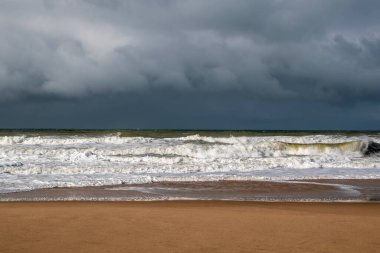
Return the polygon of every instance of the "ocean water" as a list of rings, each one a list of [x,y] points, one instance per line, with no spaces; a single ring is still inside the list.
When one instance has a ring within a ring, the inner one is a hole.
[[[380,143],[380,132],[298,132],[276,131],[140,131],[52,130],[1,130],[0,135],[0,193],[23,191],[40,188],[129,184],[168,181],[205,181],[228,180],[271,180],[276,181],[306,179],[357,179],[380,178],[380,157],[376,143]]]

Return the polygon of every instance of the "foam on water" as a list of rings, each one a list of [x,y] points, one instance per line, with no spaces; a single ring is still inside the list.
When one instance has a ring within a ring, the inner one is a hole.
[[[380,159],[376,154],[366,155],[372,142],[380,142],[377,137],[328,135],[290,136],[265,136],[215,137],[194,135],[190,136],[173,138],[121,137],[118,133],[101,136],[72,135],[38,136],[17,135],[0,137],[0,192],[22,191],[38,188],[72,186],[105,185],[125,183],[143,183],[155,181],[198,181],[221,180],[276,180],[322,178],[380,178]]]

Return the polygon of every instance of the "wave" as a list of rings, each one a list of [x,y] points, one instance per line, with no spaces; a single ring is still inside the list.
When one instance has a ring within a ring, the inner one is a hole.
[[[281,150],[286,150],[292,152],[301,154],[313,152],[316,153],[326,153],[330,151],[339,151],[340,153],[353,152],[359,152],[364,155],[368,156],[373,154],[380,153],[380,144],[376,142],[372,141],[349,141],[351,142],[331,143],[280,143],[278,148]]]
[[[342,153],[349,152],[359,152],[364,155],[369,155],[374,154],[380,152],[380,144],[372,141],[349,141],[351,142],[333,143],[279,143],[279,150],[286,150],[295,153],[308,153],[313,151],[319,153],[323,153],[331,151],[338,151]]]
[[[112,135],[94,137],[64,136],[38,136],[34,137],[20,136],[10,136],[0,137],[0,146],[5,148],[3,152],[12,154],[16,151],[21,155],[26,155],[40,153],[56,155],[54,153],[68,154],[72,155],[77,152],[90,151],[96,147],[96,154],[110,156],[147,156],[151,155],[158,156],[180,156],[198,158],[259,157],[264,157],[298,155],[316,155],[355,153],[367,156],[380,152],[380,144],[374,141],[362,140],[351,140],[341,139],[338,143],[335,137],[326,136],[292,137],[229,137],[225,138],[215,137],[207,137],[196,135],[177,138],[167,138],[123,137]]]
[[[329,135],[289,136],[226,136],[220,137],[195,135],[172,138],[124,137],[119,134],[94,136],[82,135],[72,135],[30,136],[26,135],[10,136],[0,136],[0,192],[48,187],[79,186],[161,181],[176,181],[239,180],[251,180],[255,179],[276,180],[322,178],[380,178],[380,161],[376,154],[380,153],[380,137],[354,136]]]

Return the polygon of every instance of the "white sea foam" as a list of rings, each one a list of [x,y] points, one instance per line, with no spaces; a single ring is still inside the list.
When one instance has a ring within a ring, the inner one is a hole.
[[[80,136],[0,136],[0,192],[7,192],[49,187],[100,185],[126,183],[139,183],[157,181],[247,180],[259,179],[274,180],[314,178],[380,178],[380,160],[378,155],[365,156],[364,152],[371,141],[380,142],[379,139],[362,136],[317,135],[301,136],[209,137],[196,135],[176,138],[121,137],[117,135],[111,135],[94,137],[83,135]]]

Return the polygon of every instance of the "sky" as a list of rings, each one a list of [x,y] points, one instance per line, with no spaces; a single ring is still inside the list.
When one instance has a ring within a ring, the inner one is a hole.
[[[291,0],[59,0],[1,0],[0,5],[0,128],[68,128],[211,129],[380,130],[380,1],[372,0]]]

